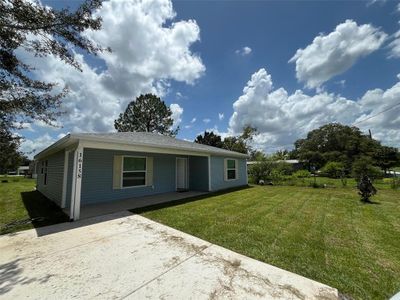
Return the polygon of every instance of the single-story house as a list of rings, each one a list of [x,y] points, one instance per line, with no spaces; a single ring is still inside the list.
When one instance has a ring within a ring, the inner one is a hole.
[[[66,210],[73,221],[79,219],[81,207],[86,205],[103,203],[107,202],[185,190],[210,192],[235,187],[247,185],[247,168],[246,161],[247,155],[214,147],[181,140],[155,133],[135,132],[125,133],[91,133],[69,134],[59,140],[39,153],[35,157],[37,177],[37,190]]]

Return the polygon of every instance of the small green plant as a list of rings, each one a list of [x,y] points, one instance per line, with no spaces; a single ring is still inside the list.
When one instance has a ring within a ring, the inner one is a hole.
[[[367,175],[364,175],[358,184],[358,186],[357,186],[359,190],[358,194],[362,197],[361,198],[360,200],[365,203],[371,203],[370,198],[372,196],[376,194],[377,192],[376,188],[373,185],[370,179]]]
[[[323,184],[318,183],[315,181],[311,182],[309,184],[310,187],[317,188],[325,188],[325,185]]]
[[[396,190],[400,188],[400,178],[394,177],[393,177],[390,184],[391,188]]]
[[[342,174],[340,178],[343,188],[344,187],[348,186],[347,185],[347,176],[346,178],[345,174]]]

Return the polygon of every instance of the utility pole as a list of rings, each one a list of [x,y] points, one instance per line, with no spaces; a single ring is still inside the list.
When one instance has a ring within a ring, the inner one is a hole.
[[[371,140],[372,138],[372,134],[370,129],[368,129],[369,133],[369,136]]]

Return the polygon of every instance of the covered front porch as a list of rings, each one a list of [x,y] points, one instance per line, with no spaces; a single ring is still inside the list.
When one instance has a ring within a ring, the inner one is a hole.
[[[153,195],[126,199],[93,204],[83,205],[80,210],[80,219],[84,219],[118,212],[138,208],[164,203],[166,203],[207,194],[207,192],[197,191],[187,191],[183,192],[172,192]],[[67,214],[69,213],[68,209],[63,209]]]
[[[62,206],[72,220],[108,214],[131,209],[193,197],[210,191],[210,156],[180,151],[165,151],[161,149],[130,147],[119,148],[115,145],[103,147],[96,144],[80,143],[76,148],[65,155],[64,169],[65,173],[64,192]]]

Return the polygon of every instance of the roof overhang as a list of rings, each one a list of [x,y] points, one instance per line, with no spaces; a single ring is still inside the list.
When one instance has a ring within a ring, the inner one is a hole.
[[[79,144],[84,148],[105,149],[110,150],[154,153],[169,154],[182,155],[205,156],[211,156],[209,155],[232,157],[247,158],[248,155],[231,151],[228,153],[223,153],[216,151],[206,151],[196,150],[189,148],[168,146],[164,145],[156,145],[148,143],[143,143],[131,141],[124,141],[108,138],[74,134],[68,134],[33,157],[36,159],[40,159],[65,149],[74,149]]]

